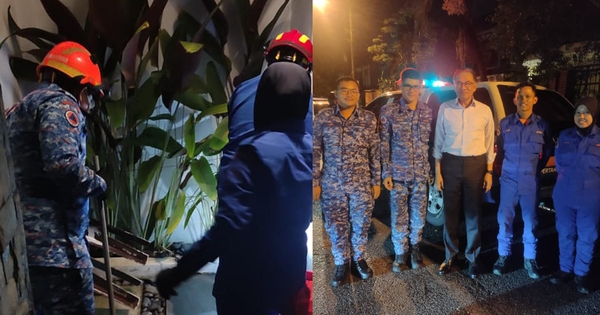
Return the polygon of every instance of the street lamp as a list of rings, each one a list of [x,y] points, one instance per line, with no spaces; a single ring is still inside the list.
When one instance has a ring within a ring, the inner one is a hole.
[[[351,70],[351,78],[355,78],[354,56],[353,43],[353,38],[352,15],[352,7],[350,2],[346,5],[348,6],[349,20],[349,31],[350,39],[349,37],[350,46],[350,50]],[[328,4],[328,0],[313,0],[313,6],[319,10],[320,12],[324,12],[324,7]]]

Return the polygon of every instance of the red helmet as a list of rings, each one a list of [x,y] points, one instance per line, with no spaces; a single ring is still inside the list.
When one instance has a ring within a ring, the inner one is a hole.
[[[303,34],[296,29],[279,34],[271,41],[265,52],[265,57],[268,63],[285,60],[286,61],[290,61],[301,65],[307,68],[311,67],[313,59],[312,54],[312,43],[309,37]]]
[[[79,83],[83,85],[88,84],[97,87],[101,85],[102,81],[99,67],[92,58],[91,54],[86,48],[79,44],[71,41],[64,41],[54,46],[47,54],[41,63],[37,66],[36,71],[37,75],[39,76],[43,67],[48,67],[59,71],[71,78],[81,78]]]

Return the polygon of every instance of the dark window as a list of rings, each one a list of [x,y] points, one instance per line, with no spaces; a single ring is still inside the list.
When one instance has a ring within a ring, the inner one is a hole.
[[[402,96],[401,94],[393,94],[395,95],[385,96],[379,97],[370,102],[365,108],[365,109],[370,111],[374,113],[377,117],[378,120],[381,108],[385,105],[389,103],[395,102],[399,102]]]
[[[533,108],[533,112],[548,121],[550,125],[552,134],[556,139],[561,131],[574,125],[573,117],[574,109],[573,107],[563,96],[556,92],[551,90],[538,90],[536,94],[538,100],[536,104]],[[498,87],[504,104],[505,112],[507,116],[516,112],[516,107],[513,102],[513,100],[516,90],[516,86],[509,86],[499,85]]]
[[[485,88],[478,88],[474,93],[474,99],[482,103],[487,105],[491,110],[493,115],[495,115],[495,112],[492,107],[492,102],[489,91]]]

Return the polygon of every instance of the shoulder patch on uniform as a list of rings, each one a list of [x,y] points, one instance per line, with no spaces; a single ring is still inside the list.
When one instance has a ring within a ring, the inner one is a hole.
[[[78,127],[79,125],[79,118],[77,114],[73,111],[70,110],[65,113],[65,116],[69,124],[73,127]]]

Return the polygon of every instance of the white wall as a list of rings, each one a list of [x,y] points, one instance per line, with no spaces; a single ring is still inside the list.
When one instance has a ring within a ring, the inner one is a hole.
[[[30,27],[35,27],[54,32],[56,28],[45,12],[39,0],[0,0],[0,40],[5,38],[8,34],[8,18],[7,9],[11,5],[11,12],[14,19],[21,28]],[[13,55],[15,51],[23,51],[34,47],[27,40],[12,38],[0,50],[0,82],[5,109],[9,107],[23,97],[21,90],[28,91],[32,86],[19,86],[12,74],[8,62],[8,56]],[[270,37],[287,30],[297,28],[302,32],[312,37],[312,0],[291,0],[273,31]],[[232,78],[240,72],[243,60],[243,53],[245,49],[241,26],[237,19],[237,15],[234,9],[233,1],[229,1],[220,6],[228,19],[230,33],[226,50],[227,55],[231,58],[233,65]],[[185,10],[201,21],[207,15],[198,1],[188,0],[170,0],[165,9],[163,18],[162,27],[171,33],[173,28],[173,22],[181,9]],[[204,232],[200,227],[199,217],[196,215],[188,228],[184,231],[181,224],[173,234],[172,241],[193,242],[202,236]],[[61,0],[61,2],[71,9],[82,25],[87,11],[87,1],[77,0]],[[258,25],[261,30],[272,18],[284,0],[270,0]],[[215,118],[207,118],[197,125],[196,134],[198,140],[213,131],[216,126]],[[209,160],[216,168],[218,164],[218,156]],[[169,179],[165,176],[161,181],[168,184]],[[200,71],[205,68],[201,64]]]

